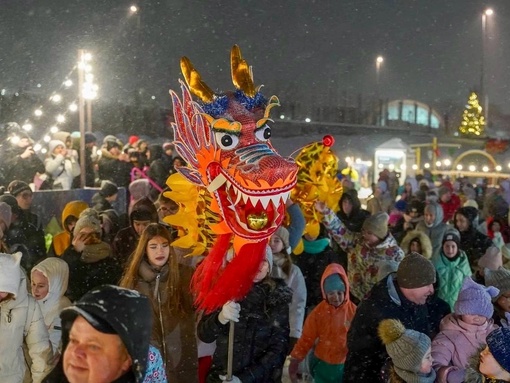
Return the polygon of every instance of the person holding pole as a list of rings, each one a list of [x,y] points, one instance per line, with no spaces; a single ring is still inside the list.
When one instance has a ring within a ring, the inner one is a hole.
[[[264,259],[257,274],[254,279],[254,285],[245,298],[238,302],[229,301],[219,310],[201,318],[198,327],[198,336],[201,341],[208,343],[216,341],[217,347],[213,357],[213,362],[207,378],[207,383],[216,383],[228,380],[228,354],[232,355],[231,366],[232,372],[231,383],[281,382],[283,365],[288,352],[289,342],[289,307],[292,297],[292,292],[282,279],[275,279],[270,276],[273,262],[271,248],[267,245]],[[232,337],[232,326],[234,329]]]

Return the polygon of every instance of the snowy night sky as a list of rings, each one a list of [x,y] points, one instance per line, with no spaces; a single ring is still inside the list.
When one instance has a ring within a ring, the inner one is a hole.
[[[19,89],[35,91],[38,83],[42,85],[38,92],[56,90],[77,60],[77,48],[90,49],[95,56],[96,75],[101,97],[128,100],[136,88],[144,88],[146,97],[153,95],[162,106],[169,106],[168,89],[178,87],[180,56],[187,55],[212,89],[233,89],[230,80],[229,53],[232,44],[240,44],[243,55],[253,67],[256,84],[266,84],[265,94],[291,94],[298,100],[324,100],[344,92],[375,94],[376,80],[375,58],[381,54],[385,59],[380,71],[380,95],[389,98],[410,98],[433,104],[465,103],[469,90],[479,86],[482,39],[482,12],[488,6],[495,10],[489,20],[486,71],[490,101],[510,114],[510,0],[494,0],[490,3],[471,0],[249,0],[229,1],[165,0],[140,2],[140,16],[129,16],[128,9],[132,3],[122,0],[2,0],[0,4],[0,87],[10,92]]]

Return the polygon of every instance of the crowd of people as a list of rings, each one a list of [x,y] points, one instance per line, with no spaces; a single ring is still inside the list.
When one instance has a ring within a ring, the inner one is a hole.
[[[229,347],[233,347],[232,383],[282,382],[285,368],[292,383],[312,377],[315,382],[510,382],[510,229],[509,225],[510,181],[505,180],[493,189],[482,183],[473,186],[466,180],[431,179],[428,175],[406,178],[402,186],[395,174],[384,170],[364,206],[352,182],[344,178],[338,213],[319,200],[313,206],[321,218],[320,232],[302,235],[306,224],[298,203],[287,203],[288,225],[279,227],[270,239],[251,290],[240,302],[227,301],[219,310],[209,313],[196,311],[189,285],[199,258],[186,256],[189,250],[171,246],[181,230],[165,222],[165,217],[176,213],[179,206],[143,177],[131,180],[131,169],[135,165],[163,189],[169,176],[175,169],[171,143],[154,147],[134,138],[125,146],[113,136],[105,137],[99,159],[90,133],[85,140],[91,145],[87,179],[99,188],[91,203],[70,200],[61,213],[62,232],[47,240],[39,217],[31,211],[35,174],[47,174],[56,190],[76,187],[78,155],[71,136],[62,132],[49,142],[49,155],[44,161],[36,160],[28,136],[7,144],[16,163],[2,172],[7,190],[0,198],[0,381],[5,383],[36,382],[206,382],[228,381]],[[130,201],[125,225],[113,206],[120,185],[129,189]],[[235,330],[231,340],[230,325],[233,321]]]

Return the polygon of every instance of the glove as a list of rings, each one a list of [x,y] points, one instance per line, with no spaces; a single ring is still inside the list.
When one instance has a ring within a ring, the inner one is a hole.
[[[448,373],[447,378],[447,382],[450,383],[461,383],[464,381],[465,375],[465,369],[459,368],[460,369],[453,370]]]
[[[234,375],[232,375],[232,379],[229,381],[227,382],[236,383],[242,383],[242,382],[239,378]],[[227,376],[225,375],[219,375],[219,377],[221,380],[222,381],[227,381]]]
[[[235,322],[238,322],[241,308],[239,304],[235,302],[231,301],[228,301],[228,302],[224,304],[221,311],[218,316],[218,319],[220,323],[224,325],[226,324],[231,320]]]
[[[300,362],[298,359],[292,358],[291,357],[289,366],[288,368],[289,376],[291,380],[292,383],[296,383],[298,381],[298,377],[297,375]]]

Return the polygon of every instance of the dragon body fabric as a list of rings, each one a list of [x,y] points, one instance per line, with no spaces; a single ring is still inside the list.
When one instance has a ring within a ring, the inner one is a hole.
[[[192,281],[192,288],[198,308],[210,312],[220,307],[229,300],[241,300],[250,289],[264,257],[268,240],[282,222],[285,215],[285,203],[296,182],[297,166],[292,159],[286,159],[279,155],[270,143],[271,131],[269,114],[272,107],[280,104],[275,96],[267,100],[254,85],[251,69],[242,57],[238,46],[233,46],[231,53],[232,79],[236,89],[232,92],[216,94],[203,82],[200,75],[186,57],[181,58],[181,69],[187,84],[181,83],[182,98],[170,90],[174,113],[174,143],[177,151],[189,165],[177,169],[187,180],[208,190],[213,197],[208,207],[222,218],[210,228],[216,235],[216,240],[202,263],[198,266]],[[199,102],[193,101],[192,94],[200,98]]]

